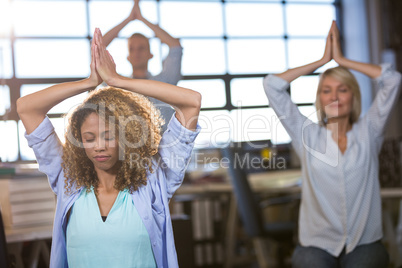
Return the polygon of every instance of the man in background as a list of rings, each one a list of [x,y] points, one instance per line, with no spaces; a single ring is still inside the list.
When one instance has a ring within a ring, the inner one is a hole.
[[[142,22],[154,32],[155,37],[159,38],[162,43],[166,44],[169,48],[169,52],[166,58],[163,62],[162,71],[158,74],[154,76],[148,71],[148,62],[153,56],[150,50],[150,46],[149,39],[145,36],[139,33],[134,33],[128,40],[128,55],[127,59],[130,63],[132,67],[132,78],[143,79],[150,79],[176,85],[181,78],[181,72],[182,48],[179,39],[173,37],[157,25],[150,22],[145,18],[142,15],[139,4],[139,0],[134,0],[134,5],[128,17],[119,24],[106,33],[103,37],[103,43],[107,46],[116,38],[121,30],[131,21],[138,20]],[[152,103],[160,110],[162,116],[165,121],[162,131],[164,131],[174,112],[174,109],[169,105],[153,98],[149,98]]]

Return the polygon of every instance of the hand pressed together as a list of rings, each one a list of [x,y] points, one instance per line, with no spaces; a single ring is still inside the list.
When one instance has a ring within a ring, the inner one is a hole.
[[[323,63],[324,64],[332,60],[333,58],[340,66],[344,57],[341,49],[340,40],[339,30],[337,26],[335,21],[333,21],[326,39],[326,44],[323,57],[321,59]]]
[[[111,81],[115,78],[119,76],[116,71],[116,65],[112,57],[108,51],[103,43],[102,36],[100,29],[96,27],[94,34],[94,40],[93,38],[94,46],[94,52],[92,56],[93,60],[95,63],[96,71],[104,82],[106,82],[109,86]]]

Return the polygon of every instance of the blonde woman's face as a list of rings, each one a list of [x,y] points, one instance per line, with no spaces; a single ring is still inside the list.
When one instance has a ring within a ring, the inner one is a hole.
[[[353,104],[353,94],[349,87],[348,87],[336,79],[330,76],[326,76],[323,81],[319,94],[321,105],[324,109],[327,119],[336,118],[343,118],[341,117],[349,118],[352,112]]]
[[[86,154],[93,164],[96,171],[105,171],[111,173],[117,173],[117,164],[119,153],[118,154],[119,148],[116,134],[113,128],[109,128],[108,124],[95,113],[92,113],[86,118],[81,127],[81,132],[82,140]]]

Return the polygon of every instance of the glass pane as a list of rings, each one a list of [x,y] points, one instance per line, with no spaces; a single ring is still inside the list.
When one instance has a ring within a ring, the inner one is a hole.
[[[263,84],[263,78],[242,78],[238,79],[231,79],[231,99],[232,105],[237,106],[246,106],[267,105],[268,101],[264,91]]]
[[[21,160],[36,160],[35,155],[33,151],[28,145],[28,143],[24,135],[26,131],[24,125],[23,125],[21,120],[19,121],[18,122],[18,135],[20,147],[20,150]]]
[[[221,3],[201,2],[175,2],[168,1],[160,3],[161,23],[161,27],[167,31],[173,36],[177,37],[190,36],[208,36],[210,37],[223,35],[222,5]]]
[[[13,13],[12,12],[11,1],[6,1],[2,0],[1,2],[0,0],[0,37],[8,37],[11,33]]]
[[[86,5],[85,1],[79,1],[14,1],[14,16],[13,20],[14,24],[14,28],[16,36],[79,36],[83,37],[88,35],[87,30],[86,9]]]
[[[228,3],[225,8],[226,22],[226,30],[228,36],[264,36],[268,35],[273,36],[284,36],[283,21],[283,9],[281,4],[270,4],[244,3]],[[275,28],[271,26],[275,24]]]
[[[298,4],[287,4],[286,7],[286,18],[287,32],[289,36],[327,36],[332,22],[332,20],[336,19],[335,12],[335,7],[332,5],[320,5]]]
[[[156,75],[160,73],[162,69],[161,47],[161,43],[159,39],[155,38],[151,38],[153,39],[150,39],[150,44],[151,52],[153,55],[152,59],[149,61],[148,68],[149,72],[153,75]],[[163,45],[163,47],[166,46],[168,45]]]
[[[319,59],[323,56],[325,45],[326,39],[294,39],[290,38],[288,41],[288,50],[289,68],[292,68],[304,65],[315,61]],[[327,67],[333,67],[338,65],[333,61],[332,61],[327,64]]]
[[[258,109],[240,109],[231,111],[231,116],[235,125],[233,131],[232,140],[236,142],[241,141],[246,141],[265,140],[270,139],[273,144],[283,143],[287,143],[291,140],[289,137],[272,108],[262,108]]]
[[[51,118],[50,120],[53,125],[55,129],[55,131],[61,142],[64,144],[65,140],[65,128],[68,122],[68,119],[66,118]]]
[[[228,41],[229,73],[235,74],[238,73],[267,73],[284,71],[286,67],[285,58],[284,40],[280,39],[249,39],[245,40],[235,39],[229,39]]]
[[[201,111],[198,121],[201,127],[201,132],[197,137],[195,141],[195,148],[216,147],[222,147],[226,145],[230,142],[230,134],[233,128],[234,123],[227,110],[219,110],[217,111]]]
[[[68,112],[84,101],[88,94],[89,93],[85,92],[67,99],[55,106],[49,111],[49,114],[63,114]],[[21,86],[21,97],[41,90],[46,88],[50,86],[52,86],[52,84],[26,84]]]
[[[112,56],[116,65],[116,69],[118,73],[124,76],[128,77],[132,75],[132,67],[128,60],[127,61],[128,52],[127,39],[115,38],[107,48],[110,53]]]
[[[110,30],[127,18],[131,11],[133,6],[133,1],[89,1],[89,8],[91,36],[92,36],[95,28],[96,27],[100,28],[103,34]],[[136,20],[129,23],[120,31],[118,36],[126,37],[130,37],[133,33],[138,32],[150,37],[154,35],[153,31],[140,21]],[[152,1],[142,1],[140,4],[142,15],[149,21],[153,23],[157,23],[157,14],[156,3]]]
[[[15,45],[15,51],[16,73],[17,77],[35,78],[38,77],[85,77],[89,75],[90,71],[90,46],[88,40],[83,39],[81,40],[27,40],[16,40]]]
[[[6,85],[0,85],[0,115],[5,115],[7,111],[10,107],[10,91],[8,86]]]
[[[226,101],[225,84],[223,80],[219,79],[211,79],[209,80],[183,80],[179,81],[178,86],[191,89],[199,92],[202,96],[202,108],[207,108],[222,107],[226,105]]]
[[[11,45],[10,40],[6,39],[0,39],[0,79],[5,78],[7,79],[12,77],[13,75],[12,62],[11,49]],[[0,19],[1,21],[1,16]],[[1,23],[0,26],[1,28]],[[0,35],[1,37],[1,32]]]
[[[225,50],[224,41],[220,39],[196,40],[190,40],[183,39],[181,42],[183,49],[182,71],[183,75],[191,75],[198,74],[196,75],[207,74],[222,74],[226,72],[225,55]]]
[[[1,161],[5,162],[9,161],[14,161],[18,160],[18,144],[17,125],[16,121],[10,121],[0,121],[0,157]]]
[[[291,97],[293,102],[298,103],[314,103],[316,98],[316,94],[318,86],[319,78],[318,76],[303,76],[298,78],[291,83]]]
[[[316,110],[315,106],[311,105],[312,106],[303,106],[299,107],[300,112],[305,116],[311,120],[316,123],[318,123],[317,111]]]

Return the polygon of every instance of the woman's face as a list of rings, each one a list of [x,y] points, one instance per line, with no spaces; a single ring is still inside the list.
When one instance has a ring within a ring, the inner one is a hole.
[[[351,114],[353,105],[353,94],[349,87],[345,85],[338,80],[330,76],[324,78],[319,94],[321,105],[324,109],[327,119],[336,118],[343,118],[341,117],[349,118]]]
[[[116,138],[116,134],[113,128],[110,129],[107,123],[95,113],[91,113],[84,121],[81,127],[81,134],[82,140],[86,154],[93,163],[96,171],[106,171],[112,173],[117,173],[117,167],[116,163],[118,162],[119,150],[118,142]]]

